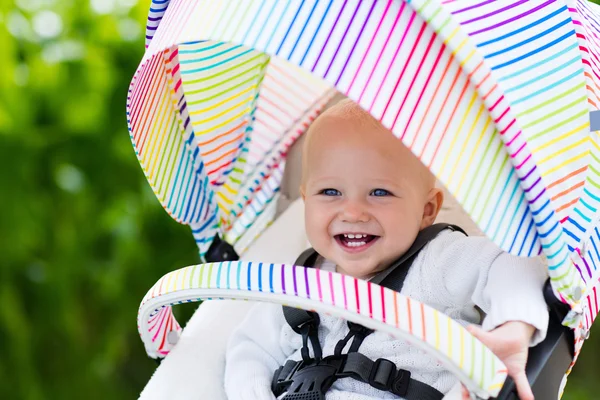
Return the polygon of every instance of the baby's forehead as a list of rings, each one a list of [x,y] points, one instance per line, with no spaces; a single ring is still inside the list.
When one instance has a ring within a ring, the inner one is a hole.
[[[362,170],[370,171],[374,174],[378,174],[380,178],[409,180],[414,183],[423,182],[434,184],[436,180],[431,173],[411,151],[397,138],[389,131],[382,132],[372,127],[365,127],[354,133],[336,132],[328,129],[323,125],[319,130],[314,132],[314,136],[307,141],[305,149],[304,166],[304,173],[320,171],[327,174],[337,165],[360,164]],[[363,176],[370,176],[366,172]]]
[[[324,157],[333,157],[345,148],[350,147],[357,149],[362,153],[376,153],[387,159],[392,165],[389,172],[401,177],[410,175],[420,181],[435,182],[435,178],[411,151],[391,132],[369,113],[350,100],[343,100],[327,110],[316,119],[308,130],[304,148],[303,169],[304,173],[322,163],[307,162],[311,156]]]
[[[347,113],[339,112],[326,114],[317,119],[308,131],[304,151],[321,153],[326,150],[352,147],[361,149],[366,152],[370,151],[381,152],[391,158],[402,158],[411,153],[398,138],[372,117],[367,118],[362,113]]]

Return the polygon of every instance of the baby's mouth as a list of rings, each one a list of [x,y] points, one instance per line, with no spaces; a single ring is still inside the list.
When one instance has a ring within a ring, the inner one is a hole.
[[[379,237],[375,235],[356,233],[344,233],[342,234],[335,235],[335,239],[344,249],[354,251],[360,251],[365,249],[375,242]]]

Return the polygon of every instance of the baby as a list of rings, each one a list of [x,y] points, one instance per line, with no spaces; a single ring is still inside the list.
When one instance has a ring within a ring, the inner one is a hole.
[[[435,186],[435,178],[405,146],[368,113],[349,100],[344,100],[323,113],[312,125],[307,133],[303,157],[301,192],[305,205],[305,223],[308,240],[319,255],[314,267],[334,270],[366,281],[387,268],[407,251],[421,230],[433,224],[443,202],[443,192]],[[484,237],[467,237],[459,232],[445,230],[426,245],[418,254],[408,272],[401,293],[435,308],[464,325],[502,359],[516,383],[521,399],[533,399],[524,371],[528,346],[536,344],[545,337],[549,316],[541,290],[547,277],[545,265],[537,259],[515,257],[503,252]],[[271,386],[274,372],[288,360],[301,360],[302,338],[286,322],[280,305],[261,303],[256,305],[231,337],[226,357],[225,387],[229,400],[248,399],[275,399]],[[426,384],[446,395],[458,381],[432,357],[402,341],[380,332],[374,332],[364,339],[358,351],[373,361],[384,358],[411,372],[411,378]],[[326,400],[400,398],[395,394],[381,390],[351,377],[336,380],[326,394]],[[324,357],[333,354],[336,346],[350,331],[345,320],[321,314],[318,336]],[[487,315],[482,322],[481,310]]]

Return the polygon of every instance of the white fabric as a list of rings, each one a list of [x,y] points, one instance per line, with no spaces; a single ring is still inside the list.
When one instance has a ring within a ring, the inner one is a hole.
[[[183,331],[178,343],[157,369],[139,397],[144,400],[201,400],[226,400],[223,385],[223,374],[225,363],[225,349],[230,333],[245,316],[248,310],[254,303],[242,301],[223,300],[204,302],[194,314]],[[248,260],[259,260],[277,263],[293,263],[298,255],[307,248],[306,238],[304,230],[304,214],[303,201],[299,199],[292,203],[289,207],[254,243],[241,259]]]
[[[485,237],[466,237],[459,232],[444,231],[422,250],[410,270],[401,293],[437,309],[464,325],[481,323],[477,305],[488,315],[483,322],[483,328],[489,330],[508,321],[525,321],[538,329],[531,344],[536,344],[545,337],[548,321],[548,314],[542,291],[547,275],[545,266],[540,260],[516,257],[503,252]],[[229,400],[275,399],[270,389],[273,372],[288,359],[300,360],[301,338],[286,324],[280,304],[260,303],[252,308],[244,321],[232,335],[228,349],[225,373],[225,387]],[[413,378],[431,385],[446,394],[457,381],[452,374],[444,370],[434,358],[411,346],[384,333],[375,332],[366,338],[359,351],[372,359],[387,358],[400,367],[411,371]],[[336,381],[326,396],[327,400],[348,399],[365,400],[398,397],[390,393],[380,391],[354,379],[347,378]],[[333,354],[335,346],[348,332],[347,322],[336,317],[321,315],[319,338],[324,356]]]

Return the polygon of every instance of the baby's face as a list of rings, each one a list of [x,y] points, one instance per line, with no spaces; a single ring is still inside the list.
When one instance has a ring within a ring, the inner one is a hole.
[[[318,131],[313,132],[307,144],[304,169],[303,192],[305,203],[305,221],[308,239],[317,252],[324,257],[336,263],[338,272],[365,279],[386,268],[410,247],[419,231],[426,225],[423,218],[428,206],[429,185],[418,160],[390,133],[382,129],[354,123],[346,118],[329,117],[319,122]]]

